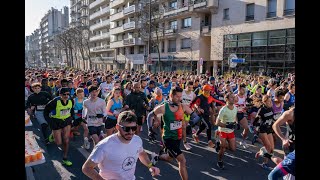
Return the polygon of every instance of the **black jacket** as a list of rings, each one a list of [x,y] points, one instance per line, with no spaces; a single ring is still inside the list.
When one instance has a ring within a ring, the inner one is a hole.
[[[38,94],[34,93],[29,96],[27,100],[26,107],[29,108],[32,106],[45,105],[52,99],[52,97],[48,92],[44,91],[40,91]]]
[[[127,96],[126,97],[124,103],[124,105],[128,105],[130,110],[134,110],[135,113],[137,117],[141,117],[141,116],[146,114],[146,108],[145,108],[148,103],[146,96],[143,92],[132,92]]]

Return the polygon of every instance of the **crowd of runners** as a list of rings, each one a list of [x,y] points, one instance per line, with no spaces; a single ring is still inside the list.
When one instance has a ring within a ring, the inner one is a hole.
[[[255,154],[255,158],[263,158],[262,168],[268,169],[267,161],[271,160],[276,164],[268,178],[275,179],[288,175],[295,176],[295,75],[290,73],[285,76],[277,74],[272,77],[253,75],[246,75],[234,73],[227,76],[196,75],[188,73],[180,74],[173,72],[163,72],[155,73],[123,70],[115,72],[104,71],[57,70],[25,69],[25,106],[28,113],[38,121],[46,144],[54,143],[63,150],[62,163],[67,166],[72,166],[72,162],[68,158],[69,140],[71,136],[83,136],[83,148],[89,150],[92,145],[93,150],[82,168],[83,173],[92,179],[134,179],[136,163],[138,158],[144,165],[148,167],[152,176],[159,175],[160,169],[155,166],[158,161],[171,161],[175,159],[178,163],[181,179],[188,179],[185,156],[181,150],[181,146],[188,151],[192,149],[186,138],[191,136],[195,143],[199,143],[199,135],[204,131],[207,136],[207,146],[218,153],[216,163],[218,168],[224,169],[224,155],[226,151],[236,151],[236,146],[240,146],[245,149],[249,147],[246,142],[250,133],[254,134],[252,144],[259,143],[264,146]],[[139,135],[142,131],[146,131],[150,141],[160,140],[159,152],[154,152],[149,156],[144,150],[142,141]],[[273,152],[276,141],[282,141],[285,157],[276,157]],[[241,130],[240,143],[236,143],[234,130]],[[285,134],[280,130],[282,126],[286,126]],[[101,169],[99,173],[93,169],[97,166]],[[148,129],[143,129],[143,123],[147,124]]]

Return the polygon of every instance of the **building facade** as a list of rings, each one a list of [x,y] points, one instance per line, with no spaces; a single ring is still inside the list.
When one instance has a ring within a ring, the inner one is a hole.
[[[36,29],[31,35],[26,37],[25,50],[25,54],[26,60],[25,58],[26,64],[27,66],[32,67],[41,66],[40,53],[40,42],[41,40],[40,29]]]
[[[279,72],[290,72],[294,71],[295,63],[295,0],[244,0],[240,1],[230,0],[219,1],[219,6],[218,13],[212,16],[211,41],[211,61],[205,62],[205,70],[214,71],[220,68],[222,71],[233,70],[248,72],[258,72],[262,73]],[[230,54],[234,54],[239,58],[245,58],[245,63],[238,63],[235,68],[230,68],[229,58]]]
[[[90,54],[92,61],[94,69],[107,69],[109,70],[116,69],[116,65],[114,55],[114,50],[110,46],[110,0],[90,0],[89,10],[90,16],[89,15],[90,33]]]
[[[53,37],[69,26],[69,8],[64,6],[63,10],[60,11],[56,9],[52,8],[48,12],[41,20],[40,25],[40,36],[41,34],[40,51],[41,54],[40,58],[43,63],[42,66],[59,66],[59,64],[61,56],[59,51],[54,46],[54,44]]]

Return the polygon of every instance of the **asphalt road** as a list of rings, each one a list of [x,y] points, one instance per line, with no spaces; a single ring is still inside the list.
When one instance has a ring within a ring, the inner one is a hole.
[[[249,148],[245,149],[239,146],[239,138],[243,129],[236,131],[237,143],[237,149],[235,153],[227,152],[224,158],[225,165],[225,169],[221,170],[216,166],[217,160],[217,153],[211,148],[207,146],[205,135],[200,134],[200,143],[196,144],[192,139],[190,134],[188,140],[192,147],[191,151],[185,151],[182,144],[180,144],[187,161],[187,167],[189,179],[194,180],[218,179],[221,180],[260,180],[267,179],[267,175],[271,171],[263,169],[260,165],[262,163],[262,159],[257,160],[253,157],[261,146],[258,142],[255,146],[251,145],[252,134],[250,134],[247,143],[249,144]],[[38,143],[45,153],[46,162],[42,164],[34,166],[31,168],[26,168],[28,179],[43,180],[52,180],[61,179],[65,180],[72,179],[79,179],[84,180],[89,179],[82,173],[81,168],[92,149],[92,143],[90,151],[82,148],[83,138],[79,137],[75,137],[70,140],[69,158],[73,163],[72,167],[67,167],[61,164],[62,156],[62,151],[54,144],[44,145],[43,138],[36,120],[32,120],[34,126],[25,130],[33,130],[35,132]],[[136,179],[145,179],[143,180],[156,179],[163,180],[168,179],[176,180],[180,179],[177,162],[173,160],[171,163],[160,161],[157,164],[161,171],[161,175],[154,178],[152,178],[147,168],[138,161],[136,168]],[[159,152],[159,143],[152,143],[148,141],[146,124],[144,124],[144,130],[140,136],[143,141],[143,146],[148,153],[153,152]],[[277,140],[275,154],[283,157],[280,144],[280,140]],[[268,162],[271,167],[276,166],[272,162]]]

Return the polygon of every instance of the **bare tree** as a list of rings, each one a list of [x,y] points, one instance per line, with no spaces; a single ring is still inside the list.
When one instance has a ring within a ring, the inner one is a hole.
[[[163,38],[164,34],[165,27],[163,25],[164,21],[162,17],[161,19],[161,14],[163,13],[163,9],[159,8],[159,4],[163,4],[164,0],[152,0],[150,5],[149,0],[144,0],[146,1],[142,1],[140,6],[140,10],[137,17],[137,22],[144,28],[139,28],[138,32],[138,36],[142,38],[147,43],[150,37],[150,47],[145,48],[147,56],[149,56],[148,52],[150,48],[150,53],[152,52],[151,50],[155,48],[158,55],[159,71],[160,73],[161,69],[160,60],[161,55],[160,48],[160,44]]]

